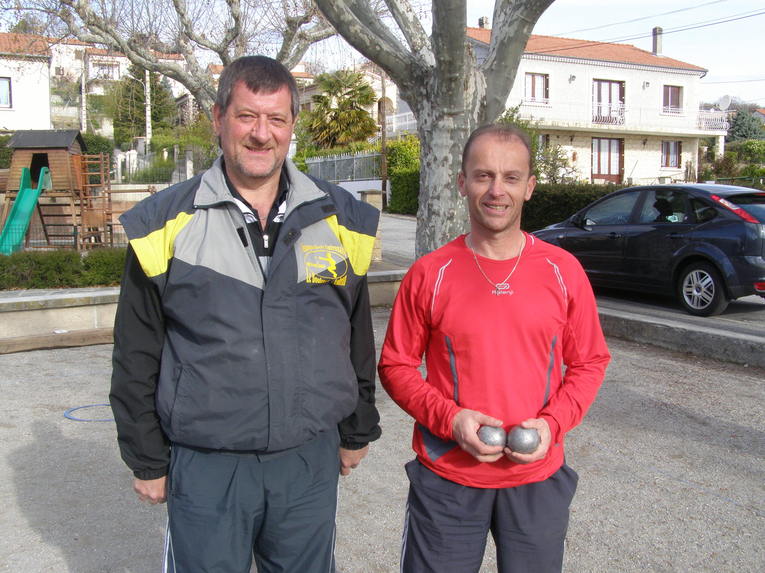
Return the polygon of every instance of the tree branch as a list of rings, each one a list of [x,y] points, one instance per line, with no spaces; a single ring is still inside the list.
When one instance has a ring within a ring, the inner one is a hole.
[[[358,14],[372,13],[359,10],[359,0],[315,0],[320,10],[337,31],[357,50],[368,59],[375,62],[386,71],[394,81],[408,79],[410,66],[415,63],[411,53],[387,30],[382,34],[374,33],[384,28],[377,17],[373,15],[363,21]]]
[[[413,54],[431,63],[433,58],[429,37],[423,28],[419,19],[415,14],[408,0],[387,0],[386,4],[389,8],[390,12],[404,36]]]
[[[481,67],[486,83],[486,96],[484,114],[486,121],[492,121],[501,115],[505,109],[508,94],[514,82],[518,66],[529,37],[538,19],[554,0],[497,0],[494,11],[491,40],[487,57]]]

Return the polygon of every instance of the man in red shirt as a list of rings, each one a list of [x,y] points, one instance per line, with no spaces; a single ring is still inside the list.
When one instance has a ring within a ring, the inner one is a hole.
[[[514,126],[496,124],[477,128],[467,140],[458,179],[459,190],[469,203],[470,232],[416,261],[403,281],[393,309],[379,365],[382,384],[393,399],[415,419],[413,447],[418,457],[406,466],[410,487],[402,552],[402,571],[470,572],[480,569],[488,532],[494,536],[500,572],[560,572],[570,504],[576,488],[577,474],[564,463],[564,435],[580,422],[596,396],[610,358],[601,329],[592,289],[580,264],[571,254],[523,232],[520,226],[523,203],[531,198],[535,185],[528,134]],[[537,430],[541,441],[534,452],[523,454],[505,447],[485,445],[476,434],[482,424],[508,429],[517,425]],[[427,376],[419,373],[423,355],[427,361]]]

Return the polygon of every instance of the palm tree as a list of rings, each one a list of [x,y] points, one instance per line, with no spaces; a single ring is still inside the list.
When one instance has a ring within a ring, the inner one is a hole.
[[[307,128],[313,142],[321,148],[330,148],[364,140],[377,133],[377,127],[369,112],[363,107],[372,105],[376,99],[376,93],[366,81],[362,73],[345,70],[339,70],[335,72],[320,74],[316,79],[316,84],[321,93],[312,97],[314,106],[308,114]]]

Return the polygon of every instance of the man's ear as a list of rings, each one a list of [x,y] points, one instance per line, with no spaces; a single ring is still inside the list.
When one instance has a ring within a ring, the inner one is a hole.
[[[527,183],[527,188],[524,199],[526,201],[530,200],[534,191],[537,182],[536,178],[533,174],[529,179]]]
[[[457,181],[458,186],[459,190],[461,196],[465,197],[466,196],[466,192],[464,188],[465,184],[465,175],[464,173],[461,169],[458,174]]]

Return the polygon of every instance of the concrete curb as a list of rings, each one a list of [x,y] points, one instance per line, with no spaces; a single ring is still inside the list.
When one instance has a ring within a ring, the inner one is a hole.
[[[765,367],[765,336],[738,332],[729,332],[718,328],[701,326],[697,324],[690,325],[670,320],[645,316],[599,306],[599,314],[602,327],[607,336],[611,336],[631,341],[648,344],[667,349],[750,366]]]

